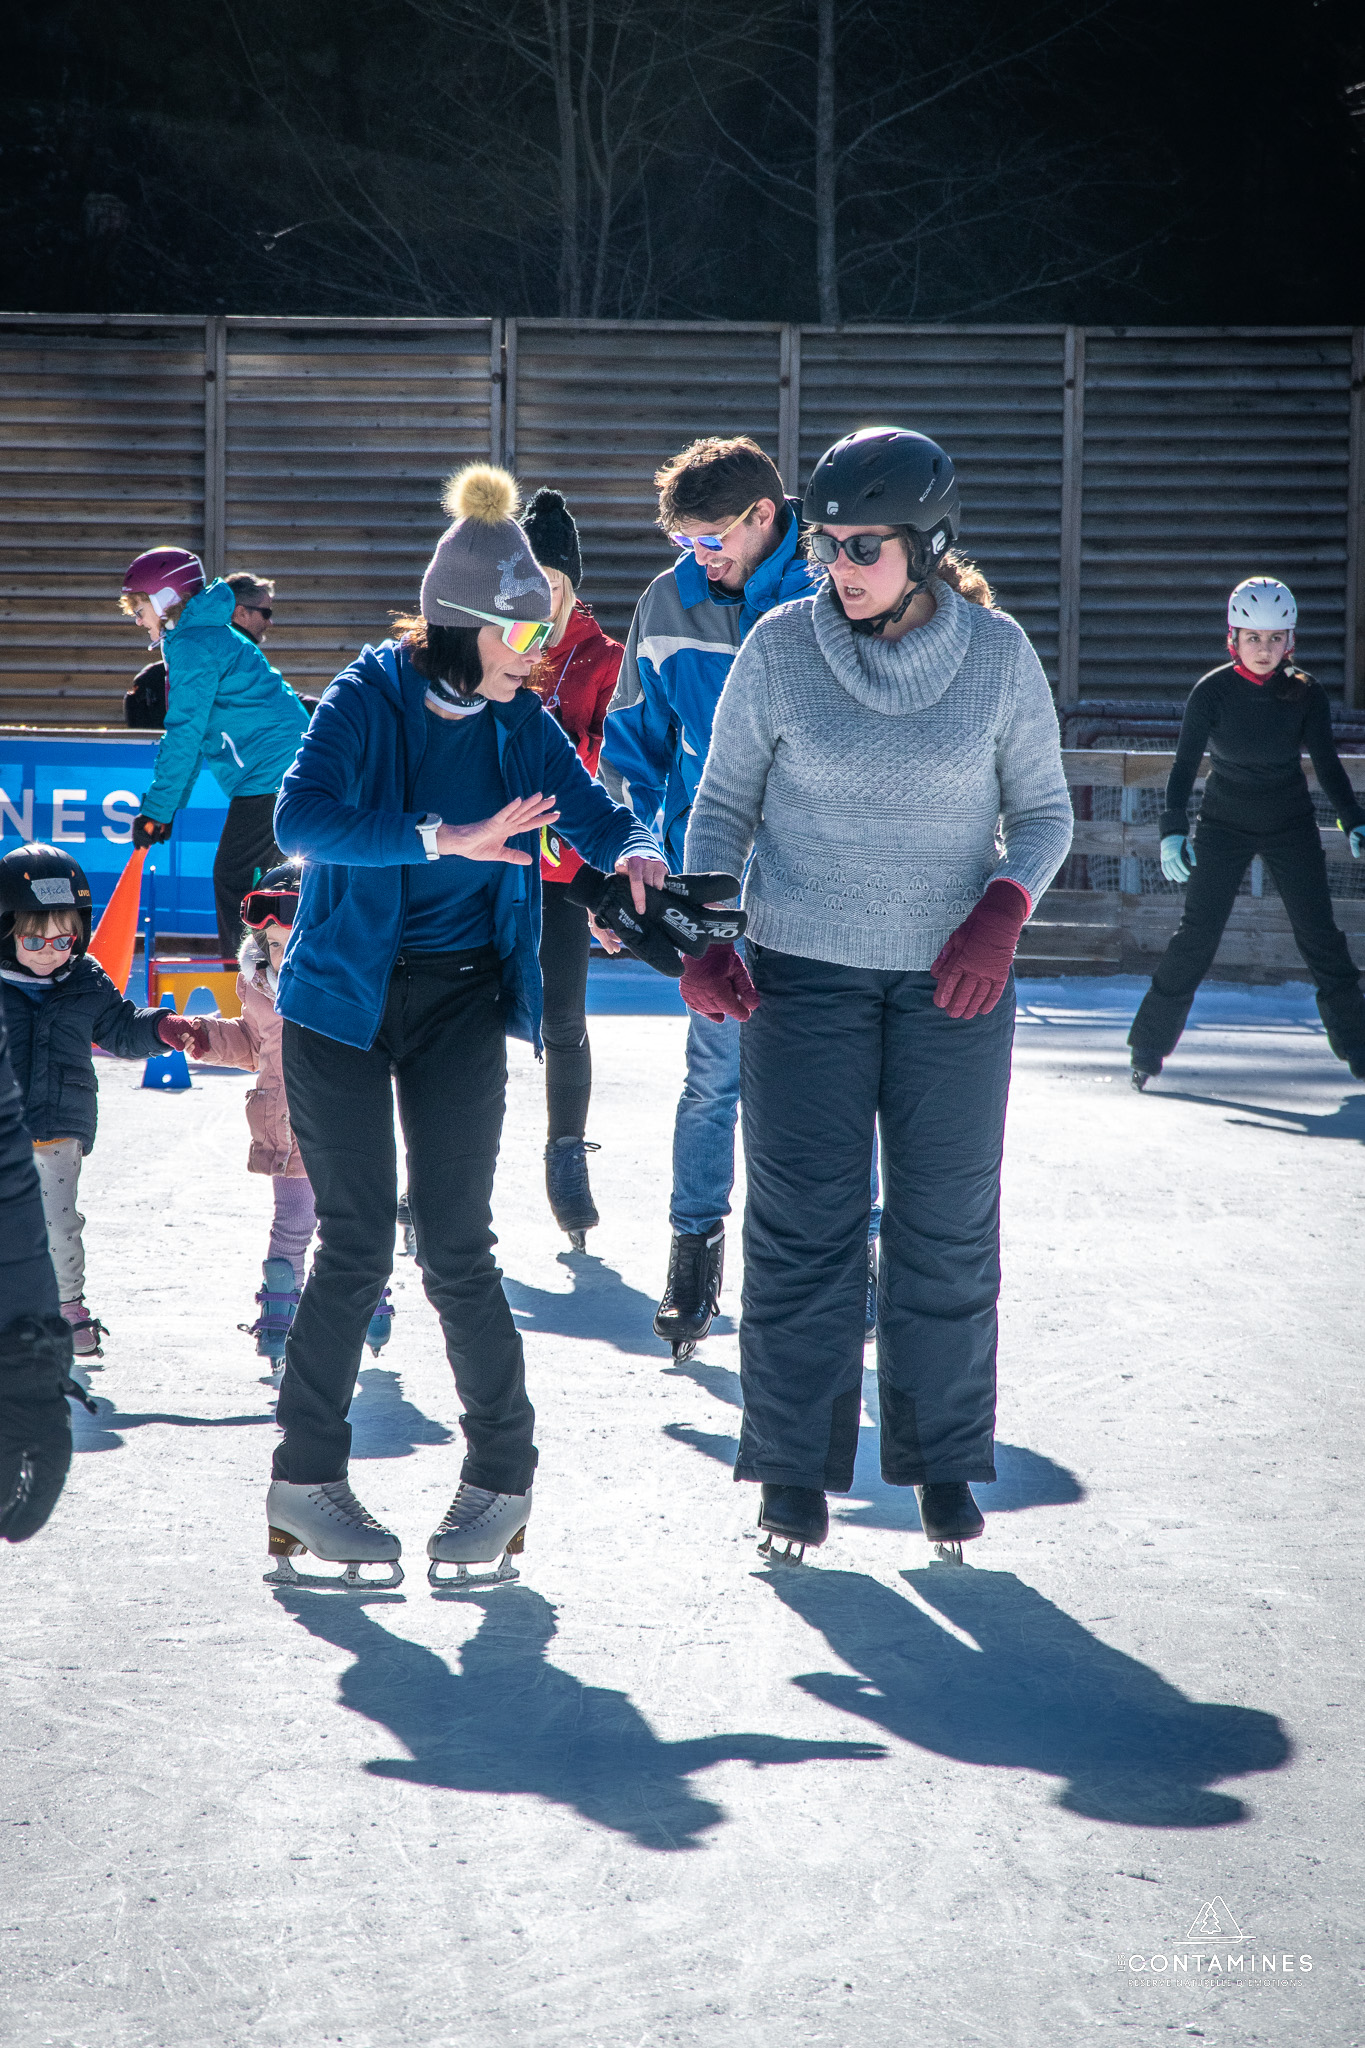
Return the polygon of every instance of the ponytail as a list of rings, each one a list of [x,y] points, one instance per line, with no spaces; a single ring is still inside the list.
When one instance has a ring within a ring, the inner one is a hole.
[[[987,578],[974,563],[954,549],[949,549],[938,563],[934,572],[937,577],[956,591],[965,601],[985,607],[993,607],[996,601],[994,592]]]

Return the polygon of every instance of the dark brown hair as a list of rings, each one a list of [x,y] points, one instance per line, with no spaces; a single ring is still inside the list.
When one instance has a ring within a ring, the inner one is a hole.
[[[669,533],[687,519],[712,523],[735,517],[762,498],[773,502],[780,516],[785,504],[785,490],[777,467],[750,436],[724,438],[712,436],[699,438],[667,462],[655,473],[654,482],[659,492],[658,526]]]
[[[478,644],[479,629],[432,624],[421,616],[394,614],[392,618],[394,633],[403,640],[414,666],[428,681],[444,683],[459,697],[473,700],[483,679],[483,666]]]

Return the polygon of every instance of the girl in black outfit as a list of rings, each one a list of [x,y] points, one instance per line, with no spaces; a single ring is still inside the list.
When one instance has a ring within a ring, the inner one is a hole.
[[[1297,606],[1288,587],[1270,578],[1251,578],[1238,585],[1228,603],[1230,661],[1199,681],[1188,700],[1160,823],[1162,868],[1168,879],[1189,883],[1182,920],[1158,967],[1129,1033],[1133,1086],[1142,1089],[1178,1043],[1195,993],[1212,963],[1248,864],[1260,854],[1284,903],[1298,947],[1316,983],[1318,1006],[1332,1051],[1365,1079],[1365,997],[1344,936],[1333,918],[1323,849],[1300,756],[1306,750],[1357,859],[1365,849],[1365,814],[1335,750],[1327,695],[1314,679],[1291,662]],[[1212,758],[1193,845],[1186,835],[1189,798],[1206,748]]]

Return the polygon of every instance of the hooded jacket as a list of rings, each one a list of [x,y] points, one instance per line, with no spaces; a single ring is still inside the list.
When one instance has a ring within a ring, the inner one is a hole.
[[[125,999],[100,964],[84,954],[51,977],[33,977],[7,963],[1,967],[4,1009],[14,1069],[23,1098],[23,1120],[32,1140],[79,1139],[85,1154],[93,1150],[97,1121],[97,1081],[91,1049],[93,1043],[120,1058],[162,1056],[167,1050],[156,1029],[162,1010],[140,1007]],[[45,985],[45,993],[30,995],[27,990]]]
[[[239,1018],[201,1018],[208,1040],[207,1058],[258,1073],[258,1083],[244,1099],[250,1137],[248,1171],[273,1176],[308,1177],[290,1123],[281,1054],[283,1019],[275,1009],[267,951],[255,932],[247,932],[238,953],[240,973],[235,987],[242,1006]]]
[[[229,624],[237,596],[222,579],[217,579],[185,604],[177,622],[163,634],[162,653],[167,669],[167,702],[163,737],[156,750],[153,780],[142,801],[143,815],[168,822],[189,797],[202,766],[207,766],[227,798],[276,793],[309,720],[305,707],[259,647]]]
[[[604,633],[586,605],[578,601],[570,615],[562,639],[548,650],[529,680],[545,706],[570,738],[589,775],[596,776],[601,753],[604,718],[619,676],[623,654],[622,644]],[[542,834],[541,880],[567,885],[583,862],[561,836],[557,827],[547,827]]]
[[[401,645],[367,646],[326,690],[280,791],[274,819],[277,844],[305,862],[298,913],[280,971],[277,1007],[284,1017],[344,1043],[368,1050],[378,1032],[406,917],[408,869],[426,860],[411,796],[427,744],[426,682]],[[565,735],[533,692],[523,689],[507,704],[490,703],[506,800],[543,793],[556,795],[559,830],[592,865],[609,870],[624,853],[660,858],[654,838],[590,779]],[[538,836],[525,834],[508,843],[532,855],[531,865],[503,867],[493,894],[494,943],[502,961],[508,1032],[541,1048],[540,881]]]
[[[776,605],[808,595],[818,582],[800,551],[800,501],[788,498],[789,521],[780,542],[748,579],[741,597],[717,595],[691,551],[651,582],[639,601],[628,637],[618,685],[605,724],[603,763],[609,788],[618,777],[621,794],[642,821],[654,825],[662,809],[662,834],[671,869],[681,872],[688,817],[706,763],[715,711],[738,650],[758,620]]]

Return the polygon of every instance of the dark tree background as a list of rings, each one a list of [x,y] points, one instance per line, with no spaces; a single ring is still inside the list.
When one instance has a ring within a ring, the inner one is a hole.
[[[1246,0],[954,0],[953,6],[859,0],[506,0],[499,13],[476,0],[244,0],[192,6],[131,0],[48,0],[12,18],[0,95],[0,301],[7,309],[350,314],[549,314],[654,317],[1298,324],[1365,320],[1365,10],[1358,0]]]

